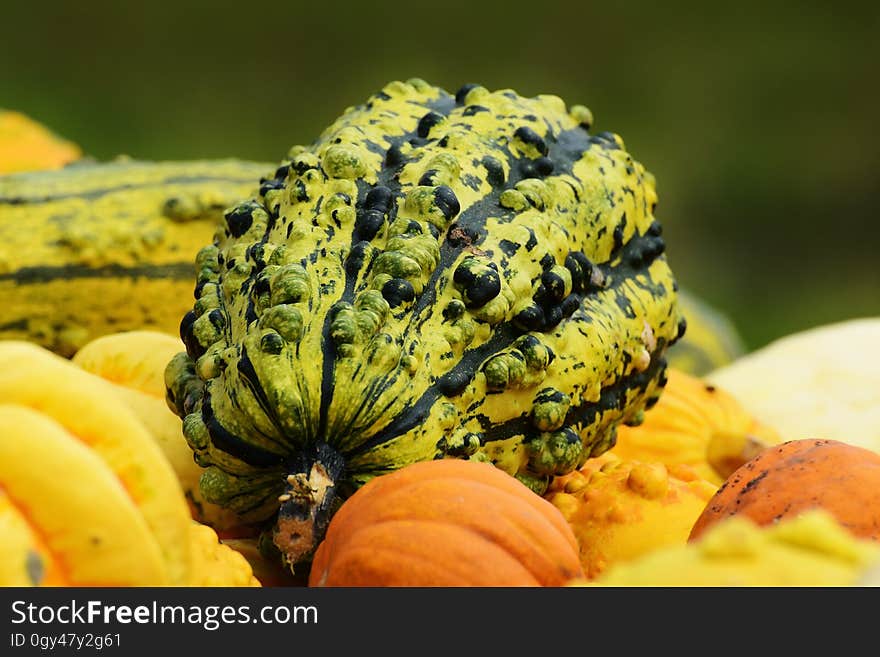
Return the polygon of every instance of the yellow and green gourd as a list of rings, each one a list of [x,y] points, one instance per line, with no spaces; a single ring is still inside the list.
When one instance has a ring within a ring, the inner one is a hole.
[[[68,357],[89,340],[109,333],[137,329],[154,329],[176,334],[181,317],[192,305],[193,258],[204,243],[210,240],[226,208],[251,194],[269,165],[235,160],[164,162],[117,161],[104,163],[76,163],[59,170],[0,175],[0,296],[3,300],[3,313],[0,319],[0,339],[27,339]]]
[[[372,478],[417,461],[454,457],[488,461],[542,493],[551,477],[569,472],[613,445],[617,424],[639,422],[643,408],[658,399],[664,379],[666,349],[684,331],[659,224],[652,215],[656,200],[653,177],[627,153],[618,135],[590,131],[591,115],[584,106],[568,106],[557,96],[527,97],[468,84],[454,95],[416,79],[390,83],[361,105],[350,108],[308,147],[293,147],[274,175],[262,180],[258,194],[227,212],[225,228],[197,254],[196,302],[180,324],[185,348],[165,370],[169,404],[183,420],[184,432],[199,464],[206,468],[200,483],[205,498],[267,525],[266,533],[289,564],[307,562],[341,500]]]

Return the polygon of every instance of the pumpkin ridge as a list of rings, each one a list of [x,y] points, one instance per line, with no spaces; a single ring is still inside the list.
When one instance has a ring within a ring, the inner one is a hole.
[[[396,540],[392,548],[377,544],[377,537],[373,534],[380,534],[382,529],[392,528],[398,531],[408,529],[417,529],[421,532],[428,526],[452,531],[446,533],[457,534],[464,533],[471,541],[479,541],[482,550],[494,553],[505,560],[504,569],[513,569],[525,575],[534,582],[533,586],[541,586],[540,579],[504,547],[482,535],[469,531],[462,532],[460,528],[447,522],[419,519],[415,520],[399,519],[375,525],[366,525],[360,528],[363,533],[358,532],[349,536],[347,540],[356,545],[346,547],[346,560],[355,561],[357,556],[366,556],[370,562],[379,554],[387,554],[402,571],[407,560],[432,565],[431,557],[412,550],[404,551],[404,547],[419,547],[412,543],[401,543]],[[460,583],[453,586],[478,586],[468,576],[470,571],[465,567],[456,572],[456,578],[460,578]],[[450,586],[432,578],[431,583],[418,583],[414,586]],[[333,559],[332,553],[328,558],[331,568]],[[493,560],[489,562],[498,567],[498,562]],[[478,572],[485,570],[480,567],[475,569]],[[444,567],[448,568],[450,564],[446,563]],[[500,584],[482,584],[496,586]],[[462,565],[469,565],[465,560]]]
[[[405,505],[407,500],[430,499],[447,487],[457,490],[469,489],[468,499],[483,499],[485,509],[495,509],[494,522],[504,525],[486,527],[482,522],[483,509],[476,515],[470,514],[441,517],[420,515],[413,521],[443,525],[478,536],[505,551],[511,558],[520,563],[539,581],[541,572],[557,567],[566,576],[574,577],[577,573],[550,558],[548,554],[559,553],[559,545],[565,545],[577,552],[577,542],[564,518],[551,506],[545,507],[544,500],[517,482],[524,492],[504,489],[475,479],[454,477],[419,480],[412,480],[390,490],[383,491],[383,507],[375,508],[365,499],[360,499],[347,511],[346,538],[351,541],[359,532],[388,523],[408,521],[411,508]],[[534,548],[517,552],[515,548],[520,544]],[[508,508],[516,508],[516,513],[505,513]],[[554,523],[547,513],[555,520],[558,514],[559,524]],[[515,539],[507,539],[514,534]]]
[[[484,488],[494,490],[499,496],[503,495],[521,504],[525,503],[541,522],[548,524],[554,534],[558,535],[577,550],[577,542],[566,520],[561,514],[545,513],[548,509],[544,504],[544,499],[525,487],[523,491],[518,490],[514,487],[504,488],[498,485],[491,486],[481,481],[470,480],[471,483]],[[549,532],[541,532],[540,537],[550,536]]]
[[[541,551],[536,552],[530,559],[528,554],[519,554],[513,550],[513,543],[507,541],[499,542],[499,537],[491,534],[478,526],[468,525],[467,529],[469,533],[478,535],[487,541],[492,542],[499,547],[513,559],[523,564],[525,569],[540,582],[539,573],[541,564],[535,561],[545,561],[547,566],[556,569],[562,580],[572,579],[580,574],[576,568],[570,569],[549,558]],[[511,522],[510,526],[521,535],[525,534],[532,544],[538,539],[546,538],[545,534],[533,532],[515,522]],[[565,542],[576,551],[577,547],[576,540],[573,546],[567,539]]]

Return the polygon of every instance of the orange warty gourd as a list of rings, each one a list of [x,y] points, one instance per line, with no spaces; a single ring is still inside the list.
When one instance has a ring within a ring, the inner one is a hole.
[[[833,440],[815,439],[801,439],[786,442],[766,450],[736,470],[711,499],[691,530],[689,540],[695,540],[708,528],[724,518],[737,515],[744,516],[760,525],[768,525],[815,508],[825,509],[855,536],[880,541],[880,455],[864,448]]]
[[[315,553],[309,577],[309,586],[453,587],[458,586],[561,586],[575,577],[583,577],[575,535],[558,509],[511,476],[488,463],[454,459],[443,459],[416,463],[369,481],[343,504],[331,520],[325,537]]]

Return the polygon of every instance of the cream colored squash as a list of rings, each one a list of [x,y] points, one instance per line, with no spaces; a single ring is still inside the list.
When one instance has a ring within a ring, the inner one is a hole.
[[[785,440],[816,438],[837,440],[880,452],[880,316],[825,325],[784,337],[709,374],[706,378],[731,393],[759,420],[777,429]]]

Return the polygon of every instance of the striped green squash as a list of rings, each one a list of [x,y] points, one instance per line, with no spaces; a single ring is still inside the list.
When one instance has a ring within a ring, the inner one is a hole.
[[[658,398],[664,380],[665,350],[683,330],[659,224],[652,215],[656,199],[653,177],[625,151],[621,138],[609,132],[590,133],[590,111],[547,94],[531,98],[469,84],[453,95],[419,80],[391,83],[363,104],[349,109],[308,147],[295,147],[254,197],[227,213],[225,230],[197,256],[196,302],[181,324],[186,349],[165,370],[169,404],[182,417],[185,434],[205,472],[200,483],[205,498],[266,523],[267,533],[290,565],[307,561],[341,500],[371,478],[418,461],[448,457],[487,460],[541,492],[552,476],[565,473],[612,446],[618,423],[637,423],[645,406]]]
[[[223,210],[255,191],[259,177],[274,166],[234,160],[165,162],[118,161],[103,163],[77,163],[56,171],[22,173],[0,176],[0,298],[4,299],[0,322],[0,339],[27,339],[67,356],[94,337],[118,331],[149,328],[177,334],[180,319],[192,305],[193,258],[201,246],[211,238],[222,221]]]

